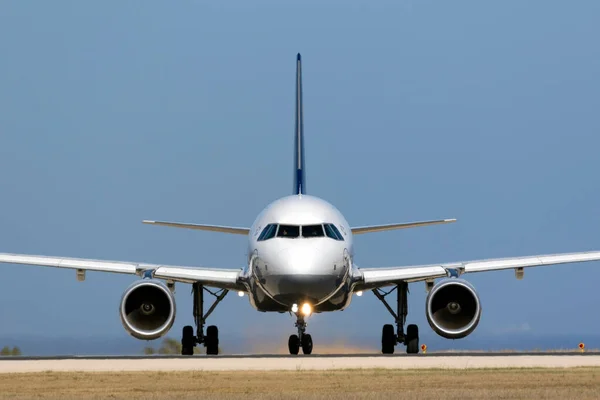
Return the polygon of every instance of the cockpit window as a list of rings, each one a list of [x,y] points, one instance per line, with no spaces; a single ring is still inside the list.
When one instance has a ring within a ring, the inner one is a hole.
[[[268,224],[263,230],[257,240],[262,241],[270,239],[274,237],[275,237],[277,226],[276,224]]]
[[[324,225],[326,236],[331,238],[335,240],[339,240],[342,241],[344,240],[341,234],[335,225],[327,223],[328,224],[324,224]]]
[[[265,241],[275,237],[286,238],[296,238],[300,237],[300,231],[302,237],[305,238],[328,237],[335,240],[342,241],[344,240],[342,235],[335,225],[328,223],[324,224],[318,224],[301,226],[293,225],[287,225],[269,224],[263,229],[258,238],[257,241]]]
[[[338,229],[336,225],[332,224],[331,223],[331,227],[335,232],[339,239],[343,241],[344,239],[341,233]]]
[[[299,226],[287,225],[279,225],[279,228],[277,233],[277,237],[296,238],[298,238],[300,234],[300,228]]]
[[[320,223],[319,225],[308,225],[302,226],[302,236],[306,238],[323,237],[324,235],[323,227]]]

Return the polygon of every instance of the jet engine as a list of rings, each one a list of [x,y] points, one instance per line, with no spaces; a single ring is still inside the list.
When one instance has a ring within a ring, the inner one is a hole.
[[[434,286],[429,292],[426,301],[426,317],[432,329],[439,335],[445,338],[452,339],[459,339],[465,337],[474,331],[479,322],[481,314],[481,307],[479,297],[473,286],[465,280],[455,278],[451,278],[442,281]]]
[[[120,315],[122,323],[127,332],[137,339],[150,340],[160,338],[168,332],[174,323],[176,311],[175,300],[173,295],[166,285],[161,282],[148,279],[144,279],[133,284],[125,291],[122,297],[120,307]]]

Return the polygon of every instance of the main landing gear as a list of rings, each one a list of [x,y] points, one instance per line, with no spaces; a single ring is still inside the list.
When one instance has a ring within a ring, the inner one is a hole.
[[[204,326],[207,318],[228,293],[228,289],[222,289],[216,292],[213,292],[205,288],[201,284],[195,283],[192,286],[193,300],[193,309],[194,319],[196,326],[196,336],[194,336],[194,328],[191,326],[184,326],[181,339],[182,349],[182,355],[193,355],[194,347],[198,344],[204,344],[207,355],[217,355],[219,350],[218,328],[213,325],[207,327],[206,334],[204,336]],[[215,300],[206,313],[204,313],[204,291],[214,296]]]
[[[288,344],[289,353],[296,356],[299,352],[300,348],[302,348],[302,352],[307,355],[312,353],[313,345],[312,338],[310,334],[305,333],[306,327],[306,323],[303,316],[297,315],[297,321],[295,325],[298,330],[298,335],[292,335],[289,337]]]
[[[388,292],[384,292],[377,288],[372,291],[375,295],[384,305],[394,318],[397,328],[397,332],[394,332],[394,327],[390,324],[383,325],[382,336],[382,354],[393,354],[396,343],[401,343],[405,345],[407,354],[417,354],[419,351],[419,341],[418,326],[413,324],[407,326],[406,333],[404,332],[404,328],[408,311],[407,295],[408,291],[408,284],[405,282],[399,284],[393,289]],[[394,291],[397,291],[397,313],[393,310],[384,298]]]

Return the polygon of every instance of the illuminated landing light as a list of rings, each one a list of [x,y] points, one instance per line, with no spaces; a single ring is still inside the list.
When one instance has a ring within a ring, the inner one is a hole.
[[[362,291],[358,291],[357,290],[356,295],[360,297],[361,295],[362,297],[363,293]]]
[[[244,292],[243,291],[239,291],[238,294],[239,297],[243,297],[244,296]]]
[[[302,306],[301,313],[305,316],[309,316],[312,312],[312,308],[310,304],[308,303],[304,303]]]
[[[297,313],[298,311],[298,306],[297,304],[293,304],[291,311],[294,313]]]

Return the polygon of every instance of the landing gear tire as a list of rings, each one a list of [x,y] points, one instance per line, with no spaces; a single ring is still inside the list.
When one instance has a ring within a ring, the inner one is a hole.
[[[207,333],[205,338],[206,354],[209,355],[218,355],[218,348],[219,344],[218,329],[216,326],[212,325],[207,327]]]
[[[183,327],[182,333],[181,346],[182,344],[181,354],[185,356],[186,355],[193,355],[193,350],[195,345],[194,328],[188,325]]]
[[[382,334],[382,354],[393,354],[397,339],[394,330],[394,326],[390,324],[383,325]]]
[[[419,339],[418,326],[413,324],[407,326],[406,344],[406,348],[407,354],[418,354],[419,350]]]
[[[413,324],[406,326],[406,334],[404,328],[408,311],[408,283],[404,282],[400,282],[395,288],[387,292],[383,292],[382,290],[377,288],[373,289],[373,293],[384,305],[395,320],[396,324],[396,333],[394,333],[394,327],[390,324],[384,325],[382,333],[382,354],[393,354],[395,345],[400,342],[405,345],[407,354],[417,354],[419,351],[419,335],[417,325]],[[384,298],[387,296],[396,290],[396,312]]]
[[[296,355],[299,353],[300,345],[300,341],[297,335],[290,335],[288,342],[288,346],[289,352],[292,355]]]
[[[193,353],[193,346],[197,344],[203,344],[206,349],[206,355],[218,355],[219,351],[219,337],[218,328],[213,325],[207,327],[205,336],[204,334],[204,327],[207,319],[218,305],[229,292],[227,289],[221,289],[220,291],[214,292],[205,288],[198,282],[192,284],[193,304],[193,314],[196,325],[196,337],[191,341],[192,347],[188,347],[188,341],[182,339],[182,354],[185,352]],[[213,303],[205,313],[204,308],[204,293],[205,291],[216,298]],[[186,332],[191,331],[193,336],[193,328],[186,326],[184,329],[184,338],[188,337]]]
[[[313,347],[313,343],[312,338],[310,334],[304,334],[302,337],[301,344],[302,350],[304,355],[310,355],[312,352]]]

